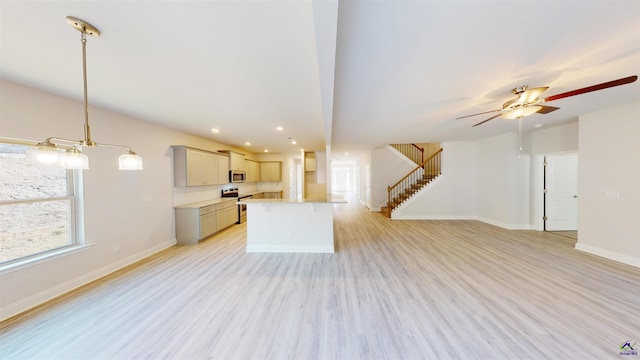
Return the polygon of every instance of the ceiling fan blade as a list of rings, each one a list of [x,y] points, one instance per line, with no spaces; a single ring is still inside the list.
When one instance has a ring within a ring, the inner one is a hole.
[[[537,111],[537,113],[542,114],[547,114],[554,111],[560,109],[557,107],[553,107],[549,106],[537,105],[542,107],[541,108],[541,109]]]
[[[639,76],[635,75],[615,80],[591,86],[583,88],[570,91],[545,98],[542,102],[548,102],[564,98],[582,94],[595,91],[601,90],[612,87],[618,86],[635,82]]]
[[[473,114],[460,117],[456,118],[456,120],[475,116],[485,114],[501,111],[503,109],[497,109],[499,110],[494,110],[483,112]]]
[[[473,127],[478,126],[487,122],[491,120],[500,116],[502,115],[500,114],[498,114],[485,120],[472,126]]]

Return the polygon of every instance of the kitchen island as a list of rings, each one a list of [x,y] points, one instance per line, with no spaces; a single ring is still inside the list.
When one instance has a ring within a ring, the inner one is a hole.
[[[247,241],[246,252],[290,252],[313,253],[334,253],[333,220],[333,204],[347,203],[345,199],[338,195],[328,195],[304,199],[252,199],[242,200],[238,203],[247,205]]]

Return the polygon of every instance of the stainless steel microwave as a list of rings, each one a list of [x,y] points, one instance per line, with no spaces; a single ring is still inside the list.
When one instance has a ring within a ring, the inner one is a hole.
[[[231,183],[240,183],[245,182],[246,178],[246,174],[245,171],[239,170],[230,170],[229,173],[229,179]]]

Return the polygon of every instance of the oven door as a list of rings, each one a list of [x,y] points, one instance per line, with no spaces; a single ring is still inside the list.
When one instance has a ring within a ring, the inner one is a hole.
[[[247,218],[247,205],[245,204],[238,204],[238,224],[241,224],[246,222]],[[248,199],[252,198],[252,196],[247,196],[239,199],[239,200]]]

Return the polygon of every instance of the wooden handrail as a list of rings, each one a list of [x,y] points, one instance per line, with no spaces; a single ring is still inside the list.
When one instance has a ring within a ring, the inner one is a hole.
[[[424,160],[424,148],[412,143],[413,144],[389,144],[394,148],[412,161],[417,164],[421,164]]]
[[[424,164],[425,159],[424,161],[424,148],[412,143],[411,145],[416,148],[421,152],[421,160]]]
[[[388,191],[393,188],[399,185],[402,181],[406,179],[412,174],[419,169],[424,167],[425,164],[437,155],[443,151],[442,147],[438,151],[431,155],[428,159],[423,161],[421,165],[420,165],[415,168],[392,186],[388,186]]]
[[[406,180],[414,175],[419,169],[424,169],[425,173],[427,169],[427,164],[429,165],[428,168],[433,169],[437,169],[439,175],[441,172],[441,167],[439,154],[444,150],[441,148],[431,155],[419,165],[407,174],[401,179],[391,186],[387,186],[388,196],[388,205],[391,206],[391,197],[392,190],[399,186],[401,183],[406,183],[405,189],[409,187],[415,183],[416,179],[412,179],[410,184]],[[396,195],[400,196],[399,191]],[[437,159],[433,159],[437,157]]]

